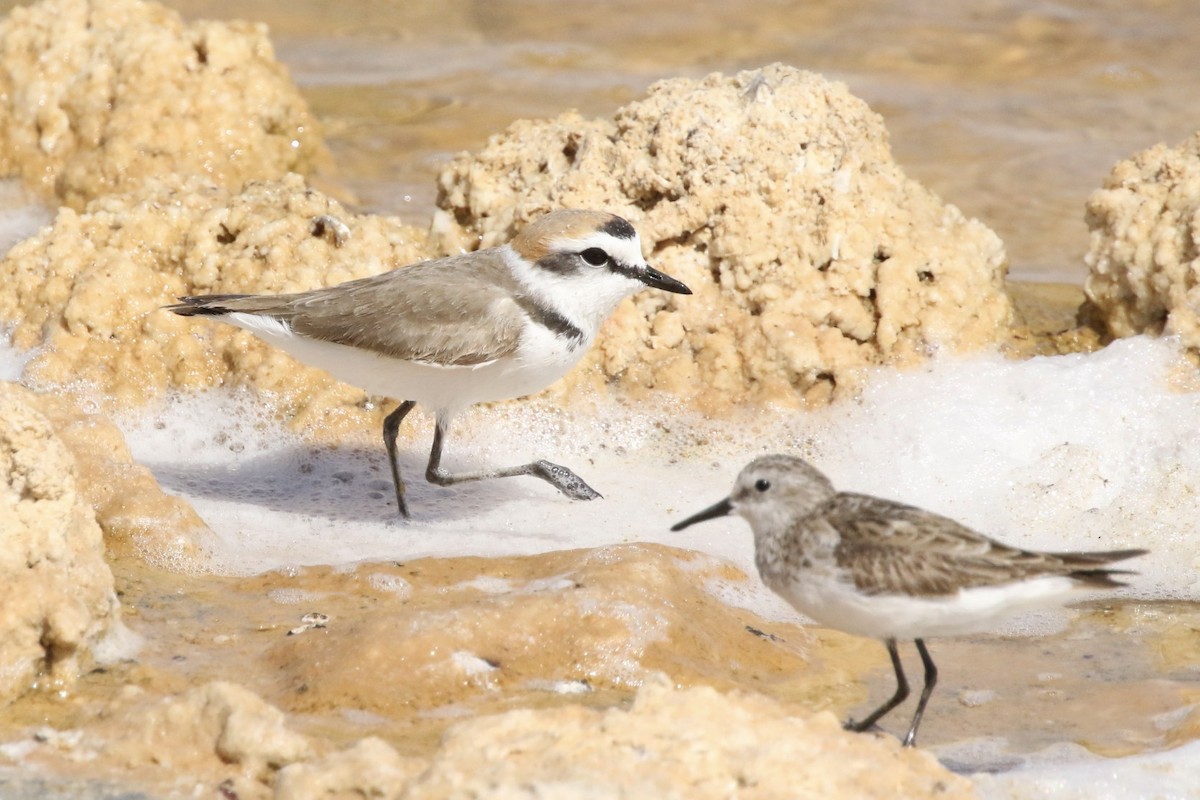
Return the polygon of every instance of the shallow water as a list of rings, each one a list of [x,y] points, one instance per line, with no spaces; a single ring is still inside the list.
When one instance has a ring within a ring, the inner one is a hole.
[[[1197,129],[1194,91],[1200,71],[1193,44],[1200,39],[1200,14],[1191,0],[987,0],[969,3],[881,0],[738,3],[685,0],[594,4],[544,0],[496,3],[448,0],[397,3],[170,0],[186,17],[245,18],[269,22],[278,53],[326,126],[340,170],[364,207],[427,224],[435,197],[434,174],[454,152],[476,149],[514,119],[550,117],[570,108],[605,118],[660,78],[731,72],[780,60],[842,80],[884,117],[898,161],[909,174],[996,231],[1008,247],[1014,278],[1080,282],[1087,239],[1082,206],[1116,161],[1162,141],[1173,145]]]

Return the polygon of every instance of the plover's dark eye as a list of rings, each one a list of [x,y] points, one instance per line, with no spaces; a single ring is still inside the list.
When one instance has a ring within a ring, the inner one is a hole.
[[[601,266],[608,262],[609,256],[603,249],[596,247],[585,249],[580,254],[585,262],[592,266]]]
[[[771,486],[770,481],[766,479],[760,479],[755,482],[754,486],[757,491],[762,492],[766,492]]]

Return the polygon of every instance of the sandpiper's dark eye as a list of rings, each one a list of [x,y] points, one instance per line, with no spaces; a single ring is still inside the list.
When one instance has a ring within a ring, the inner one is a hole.
[[[591,266],[601,266],[608,262],[609,256],[602,248],[593,247],[580,252],[580,256]]]
[[[754,486],[756,490],[760,492],[764,492],[768,490],[771,486],[770,480],[765,479],[760,479],[755,482]]]

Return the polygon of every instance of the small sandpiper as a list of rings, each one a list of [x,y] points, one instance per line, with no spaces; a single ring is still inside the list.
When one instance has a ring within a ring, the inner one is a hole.
[[[563,376],[586,353],[601,326],[622,299],[648,286],[679,294],[692,294],[686,285],[646,264],[637,232],[629,222],[608,212],[560,209],[537,219],[505,245],[404,267],[332,287],[285,295],[215,295],[182,297],[167,309],[184,316],[206,316],[246,329],[303,361],[378,396],[405,399],[384,420],[383,431],[400,515],[410,516],[396,456],[396,438],[402,420],[418,403],[436,411],[436,425],[425,477],[440,486],[489,478],[529,475],[544,479],[572,499],[587,500],[601,496],[568,468],[543,460],[505,468],[451,474],[440,466],[443,444],[452,416],[471,404],[519,397],[539,391]]]
[[[925,707],[937,681],[937,670],[923,639],[981,631],[1014,612],[1068,601],[1079,589],[1110,589],[1124,585],[1112,577],[1132,573],[1104,568],[1107,564],[1147,553],[1140,549],[1088,552],[1045,553],[1018,549],[996,542],[948,518],[918,508],[866,495],[837,492],[828,478],[804,460],[790,455],[767,455],[754,460],[740,472],[729,497],[671,527],[676,532],[695,523],[736,512],[748,521],[754,534],[756,566],[765,584],[798,610],[824,626],[885,641],[898,684],[893,696],[861,721],[848,721],[845,728],[859,732],[868,730],[910,694],[897,649],[897,639],[913,639],[925,669],[925,684],[903,744],[914,747]]]

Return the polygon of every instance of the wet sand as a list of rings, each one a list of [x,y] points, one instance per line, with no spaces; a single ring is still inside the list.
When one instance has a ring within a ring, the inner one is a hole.
[[[15,740],[23,729],[48,723],[61,730],[88,727],[124,686],[135,685],[154,695],[175,693],[211,681],[240,682],[290,714],[297,730],[344,747],[366,735],[381,736],[404,755],[429,757],[449,724],[468,716],[578,703],[597,708],[629,705],[637,688],[598,674],[592,691],[577,695],[530,688],[518,658],[492,652],[504,691],[483,691],[456,678],[436,650],[454,644],[451,633],[424,657],[395,640],[377,642],[395,663],[384,664],[364,650],[364,632],[377,622],[444,613],[478,601],[483,594],[467,585],[492,576],[517,583],[547,577],[573,562],[569,553],[551,557],[424,559],[402,564],[364,564],[355,569],[309,568],[244,578],[186,577],[149,569],[132,559],[113,560],[125,619],[146,641],[137,659],[93,671],[68,693],[33,693],[10,706],[0,724],[0,740]],[[1062,630],[1042,637],[983,635],[931,641],[941,678],[922,729],[923,744],[957,772],[998,771],[1016,765],[1023,757],[1060,742],[1076,742],[1099,756],[1118,757],[1175,746],[1200,736],[1196,721],[1179,713],[1198,701],[1193,663],[1200,618],[1198,603],[1091,602],[1078,606]],[[641,654],[642,666],[667,672],[679,686],[704,685],[761,692],[804,714],[827,709],[843,718],[862,714],[891,693],[894,681],[882,645],[831,630],[762,619],[750,611],[723,608],[700,592],[687,604],[703,625],[707,644],[693,639],[697,632],[676,631],[669,642]],[[413,586],[413,595],[400,600],[369,589],[367,575],[389,573]],[[94,775],[94,766],[43,756],[56,775]],[[911,713],[911,700],[884,723],[884,729],[901,733]],[[306,629],[300,618],[314,610],[329,616],[327,627]],[[919,663],[910,644],[901,651],[913,681],[920,681]],[[356,647],[355,668],[339,664],[339,648]],[[553,643],[546,641],[544,670],[558,660]],[[461,646],[489,647],[475,638]],[[286,592],[308,599],[285,601]]]

